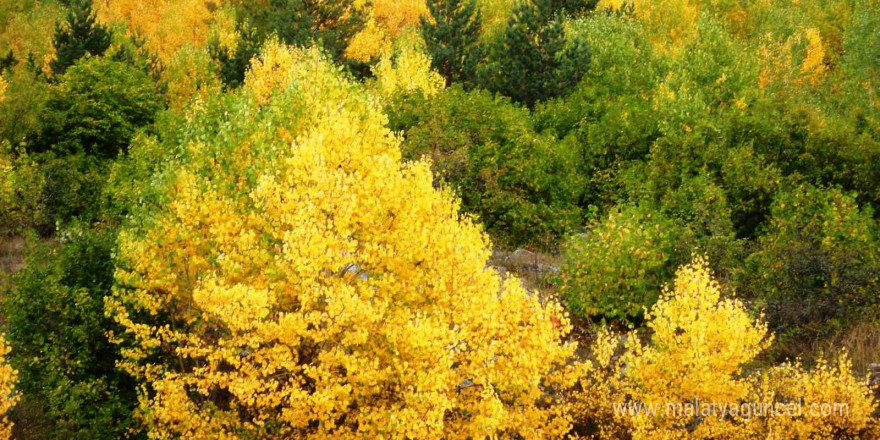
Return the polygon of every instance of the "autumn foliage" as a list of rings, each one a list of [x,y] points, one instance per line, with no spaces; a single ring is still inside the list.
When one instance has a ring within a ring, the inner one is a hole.
[[[459,217],[457,202],[446,192],[433,189],[427,163],[401,163],[397,137],[388,131],[377,102],[314,51],[294,49],[273,43],[255,60],[242,91],[219,102],[205,102],[167,148],[181,151],[182,161],[162,171],[162,201],[152,214],[121,233],[121,266],[118,291],[110,301],[110,310],[126,328],[125,369],[145,380],[144,410],[153,438],[431,438],[470,438],[515,434],[534,439],[558,436],[567,431],[567,419],[548,391],[566,387],[574,378],[567,365],[574,347],[561,343],[567,326],[558,305],[542,305],[514,280],[504,282],[484,264],[488,256],[487,240],[467,217]],[[206,126],[229,126],[205,137]]]
[[[832,363],[821,359],[813,369],[798,363],[789,363],[756,373],[747,367],[773,341],[765,323],[749,315],[742,303],[725,298],[704,260],[698,258],[677,271],[673,288],[665,291],[646,316],[651,335],[645,343],[635,331],[621,339],[608,329],[602,330],[591,348],[593,361],[581,384],[583,390],[577,396],[574,406],[576,429],[600,439],[615,439],[628,434],[634,439],[773,439],[874,438],[880,431],[880,426],[872,415],[878,405],[867,384],[852,375],[848,358],[845,354]],[[666,411],[670,404],[681,404],[701,402],[725,406],[727,413],[702,413],[698,407],[690,413]],[[797,403],[801,407],[797,416],[769,415],[765,409],[758,417],[754,405]],[[657,405],[658,413],[615,411],[613,405]],[[833,402],[847,407],[846,415],[814,413],[814,409]]]
[[[3,0],[0,11],[0,440],[284,439],[517,440],[880,440],[880,113],[880,0]],[[761,404],[805,410],[791,416],[755,413]]]

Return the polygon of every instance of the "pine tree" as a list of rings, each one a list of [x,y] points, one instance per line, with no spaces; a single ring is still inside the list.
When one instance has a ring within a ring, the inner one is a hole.
[[[493,47],[489,56],[490,60],[480,72],[480,81],[485,88],[509,97],[515,101],[530,107],[541,101],[562,95],[579,82],[589,64],[590,52],[585,42],[579,41],[567,42],[562,24],[563,15],[550,0],[534,2],[521,2],[516,6],[507,26],[504,36]]]
[[[446,78],[447,86],[455,82],[461,82],[468,83],[474,79],[476,67],[484,57],[484,50],[478,43],[482,20],[480,10],[475,0],[432,0],[427,3],[432,18],[421,17],[421,33],[426,43],[428,52],[431,56],[433,68]]]
[[[279,0],[271,0],[267,2],[246,3],[241,6],[238,34],[239,42],[235,52],[230,52],[216,39],[209,43],[209,51],[220,66],[221,78],[227,86],[236,88],[242,85],[246,70],[252,58],[257,55],[264,42],[272,35],[285,44],[301,46],[317,43],[335,59],[340,60],[351,37],[362,28],[363,16],[353,6],[351,0],[297,0],[293,1]]]
[[[57,57],[49,64],[55,77],[61,75],[80,58],[87,54],[94,56],[101,56],[111,44],[111,33],[104,27],[96,23],[94,14],[92,12],[90,0],[80,0],[71,2],[69,12],[66,23],[56,25],[54,41]]]
[[[577,16],[585,12],[594,10],[599,0],[550,0],[545,2],[555,12],[564,12],[565,14]]]
[[[9,50],[6,56],[0,57],[0,73],[15,66],[19,61],[16,59],[12,50]]]

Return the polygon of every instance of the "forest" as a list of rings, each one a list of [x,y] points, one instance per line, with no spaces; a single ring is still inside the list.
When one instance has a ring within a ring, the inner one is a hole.
[[[0,0],[0,439],[439,440],[880,440],[880,0]]]

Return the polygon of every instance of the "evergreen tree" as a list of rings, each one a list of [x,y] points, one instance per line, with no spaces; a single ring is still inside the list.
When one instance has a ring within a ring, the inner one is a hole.
[[[0,73],[15,66],[19,61],[16,59],[12,50],[9,50],[6,56],[0,57]]]
[[[567,14],[577,16],[585,12],[594,10],[599,0],[545,0],[544,3],[548,3],[548,6],[555,12],[563,12]]]
[[[257,54],[262,44],[262,38],[259,37],[253,27],[245,23],[239,25],[239,41],[237,46],[235,52],[231,52],[225,47],[221,45],[218,38],[214,38],[208,45],[208,50],[211,56],[219,65],[219,74],[221,79],[226,86],[234,88],[240,87],[243,83],[246,71],[251,59]]]
[[[579,82],[589,64],[590,52],[585,42],[578,40],[567,42],[562,24],[562,13],[554,11],[554,3],[545,0],[532,3],[521,2],[516,6],[502,38],[498,40],[490,51],[489,62],[479,72],[480,81],[485,88],[509,97],[515,101],[531,107],[538,102],[562,95]]]
[[[272,36],[276,37],[283,43],[296,46],[319,45],[335,59],[340,60],[349,40],[363,25],[363,16],[352,6],[352,0],[269,0],[265,2],[243,2],[239,11],[239,28],[240,42],[234,53],[229,52],[215,41],[209,47],[212,57],[220,64],[221,78],[227,86],[236,87],[241,85],[250,60],[257,54],[266,39]]]
[[[446,78],[447,86],[455,82],[469,82],[473,80],[477,66],[484,57],[484,51],[478,43],[482,20],[479,8],[475,0],[432,0],[427,3],[432,18],[421,17],[421,33],[426,43],[428,52],[431,56],[433,68]]]
[[[71,2],[66,24],[57,24],[53,41],[57,56],[50,64],[53,73],[57,76],[63,75],[66,70],[87,53],[96,56],[102,55],[111,44],[111,33],[104,27],[96,23],[95,18],[92,12],[90,0],[79,0]]]

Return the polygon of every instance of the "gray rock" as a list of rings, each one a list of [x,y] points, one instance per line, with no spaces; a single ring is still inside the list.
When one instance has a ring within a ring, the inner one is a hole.
[[[511,254],[506,258],[506,263],[508,267],[521,267],[534,266],[537,260],[537,256],[535,253],[522,249],[517,249]]]

